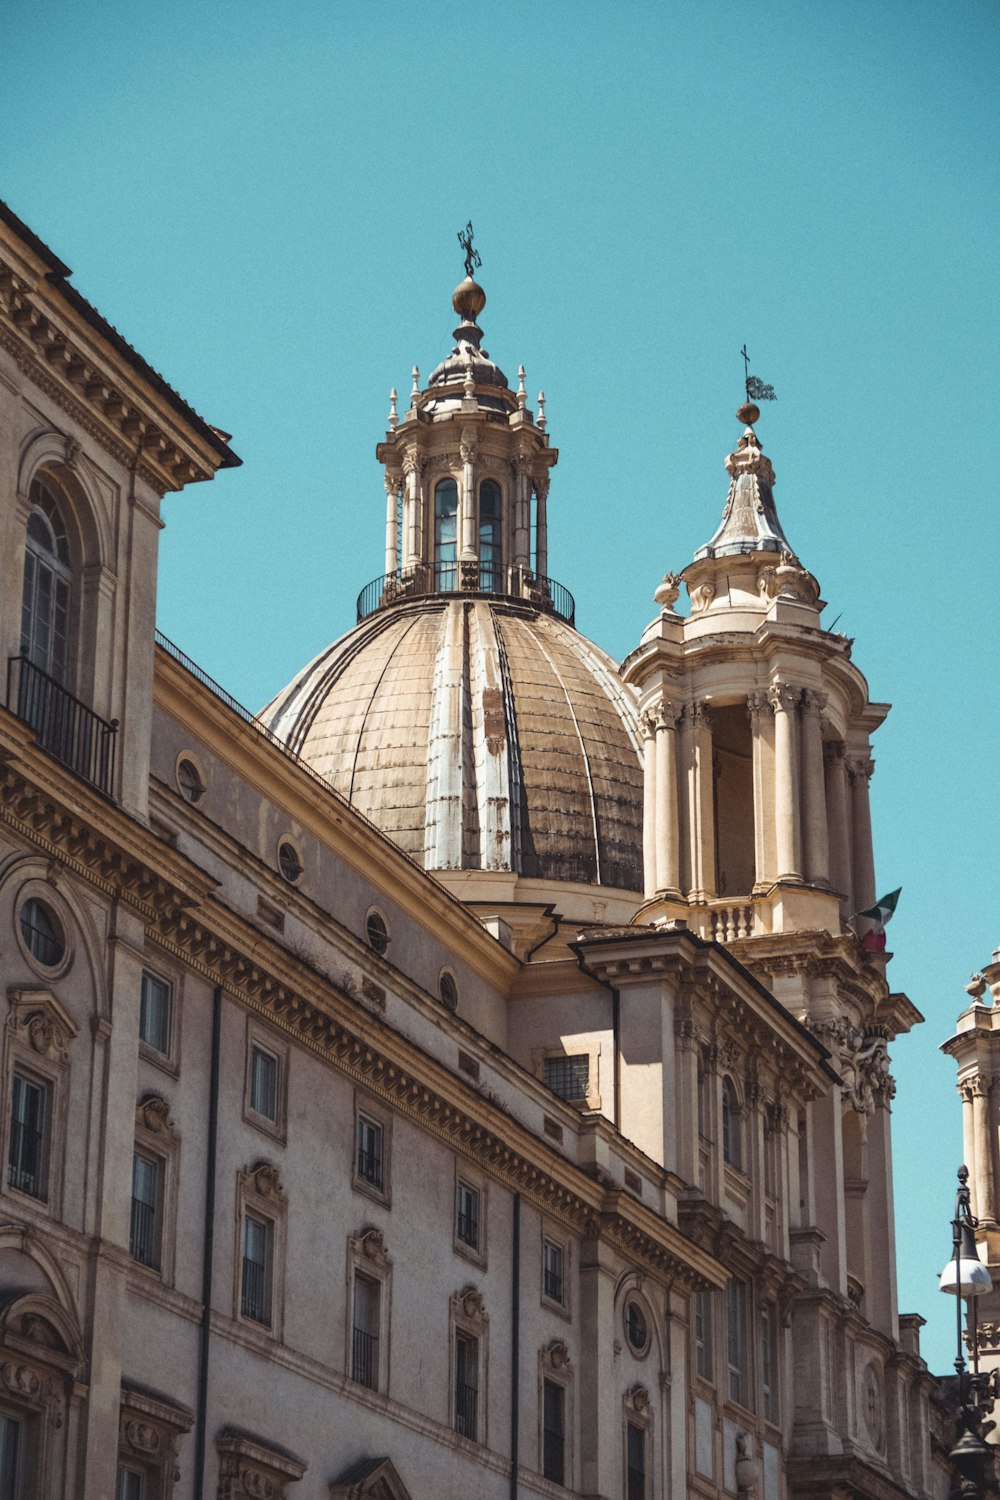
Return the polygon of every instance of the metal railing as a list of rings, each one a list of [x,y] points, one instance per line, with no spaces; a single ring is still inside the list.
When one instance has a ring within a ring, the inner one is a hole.
[[[575,625],[575,602],[571,592],[556,580],[533,573],[529,568],[511,566],[505,567],[473,561],[448,561],[434,565],[418,564],[377,577],[364,587],[357,599],[357,622],[361,622],[379,610],[400,602],[435,594],[485,594],[519,599]]]
[[[44,1198],[43,1162],[44,1133],[29,1123],[13,1119],[11,1125],[9,1152],[9,1184],[18,1190],[38,1199]]]
[[[360,1147],[358,1151],[358,1162],[357,1173],[360,1178],[381,1190],[383,1185],[381,1153],[375,1150],[370,1150]]]
[[[8,659],[7,707],[34,731],[42,748],[108,796],[112,796],[118,722],[104,720],[51,676],[23,655]]]
[[[133,1197],[131,1201],[130,1236],[130,1254],[139,1263],[154,1268],[157,1264],[156,1241],[156,1217],[155,1206]]]
[[[478,1388],[458,1378],[456,1382],[455,1399],[455,1429],[462,1436],[475,1440],[477,1436]]]
[[[478,1215],[475,1211],[465,1210],[459,1210],[457,1217],[457,1228],[459,1240],[473,1249],[477,1249],[479,1245],[479,1230]]]
[[[263,1325],[269,1325],[270,1319],[267,1291],[267,1267],[244,1255],[242,1269],[242,1283],[241,1310],[243,1316]]]
[[[370,1389],[375,1389],[377,1385],[377,1354],[378,1336],[354,1326],[352,1345],[352,1380]]]

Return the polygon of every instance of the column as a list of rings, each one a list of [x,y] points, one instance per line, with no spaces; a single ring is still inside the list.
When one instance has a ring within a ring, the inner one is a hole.
[[[971,1082],[967,1081],[958,1088],[962,1103],[963,1147],[963,1160],[969,1170],[974,1188],[976,1180],[976,1152],[973,1107],[973,1087]],[[978,1215],[980,1206],[977,1200],[972,1205],[973,1212]]]
[[[973,1171],[974,1195],[973,1207],[976,1217],[987,1222],[994,1222],[996,1217],[993,1199],[992,1166],[989,1120],[989,1100],[991,1081],[978,1076],[971,1081],[973,1126],[975,1146],[975,1163]]]
[[[530,474],[525,465],[526,455],[519,455],[519,461],[515,466],[515,484],[513,562],[515,568],[530,569],[530,503],[531,483]]]
[[[397,472],[387,471],[385,476],[386,506],[385,573],[389,575],[395,572],[397,565],[398,530],[397,500],[401,477]]]
[[[459,512],[460,516],[459,538],[460,546],[459,556],[462,562],[475,561],[478,556],[478,551],[475,522],[476,511],[475,498],[475,472],[476,436],[474,428],[465,428],[461,434],[460,453],[463,469]]]
[[[874,904],[876,897],[869,795],[869,782],[874,769],[874,762],[866,757],[849,760],[847,769],[851,787],[852,860],[854,911],[862,910]]]
[[[716,892],[713,766],[711,719],[705,704],[693,700],[684,707],[684,722],[686,733],[686,800],[688,808],[690,889],[689,898],[694,901],[703,901],[713,898]]]
[[[754,691],[747,695],[748,716],[751,722],[755,872],[754,890],[763,889],[771,883],[767,843],[768,776],[764,761],[765,753],[764,727],[767,722],[768,701],[766,692]]]
[[[644,894],[647,901],[656,894],[657,882],[655,812],[656,804],[656,728],[653,714],[647,711],[640,716],[640,726],[643,737],[643,850]]]
[[[547,528],[547,497],[549,485],[548,473],[535,478],[534,484],[537,500],[536,527],[536,575],[543,577],[548,577]]]
[[[404,501],[403,529],[404,533],[402,563],[404,569],[416,566],[422,559],[422,510],[421,477],[424,461],[409,453],[404,460],[404,471],[406,486]]]
[[[669,702],[662,702],[658,707],[655,718],[656,743],[655,816],[656,889],[673,896],[679,896],[680,890],[677,759],[676,752],[676,732],[677,706]]]
[[[851,865],[848,813],[848,785],[843,742],[826,741],[823,747],[826,793],[827,820],[830,856],[830,872],[833,888],[842,895],[842,912],[848,917],[857,909],[853,902],[853,881]]]
[[[798,811],[796,709],[801,695],[798,689],[788,684],[773,684],[767,694],[774,713],[775,733],[775,775],[774,800],[777,855],[777,879],[782,880],[802,881]]]
[[[809,883],[825,886],[829,885],[829,841],[826,807],[821,713],[827,702],[827,694],[807,688],[802,695],[801,722],[802,732],[801,755],[803,848],[804,872]]]

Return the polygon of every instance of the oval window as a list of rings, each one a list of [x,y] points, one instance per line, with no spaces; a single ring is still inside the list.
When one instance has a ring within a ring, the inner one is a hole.
[[[297,850],[290,840],[285,839],[280,842],[278,852],[278,858],[280,873],[286,881],[292,884],[297,883],[303,872],[303,867]]]
[[[43,967],[55,968],[65,955],[66,945],[60,924],[50,908],[36,898],[29,898],[21,908],[19,921],[22,937],[29,952]]]
[[[451,1011],[456,1011],[458,1006],[458,993],[456,981],[450,971],[443,971],[439,983],[439,990],[440,998],[445,1007]]]
[[[625,1310],[625,1329],[627,1341],[634,1352],[640,1355],[646,1351],[648,1344],[648,1330],[646,1317],[638,1301],[633,1298],[628,1301]]]
[[[388,929],[385,920],[378,911],[374,910],[368,914],[366,925],[366,933],[368,944],[376,954],[384,955],[388,949],[390,938]]]
[[[193,760],[184,756],[178,763],[176,774],[177,783],[182,795],[187,801],[193,805],[197,804],[205,794],[206,788],[199,769]]]

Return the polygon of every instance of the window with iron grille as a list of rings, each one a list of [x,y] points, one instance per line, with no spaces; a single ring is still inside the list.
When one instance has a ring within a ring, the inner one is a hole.
[[[543,1477],[561,1485],[565,1485],[565,1388],[558,1383],[545,1378],[543,1385]]]
[[[544,1058],[544,1081],[547,1087],[564,1100],[571,1101],[586,1099],[589,1092],[590,1072],[590,1061],[589,1054],[571,1054]]]
[[[743,1405],[748,1405],[746,1302],[746,1288],[744,1283],[736,1279],[731,1279],[727,1286],[727,1354],[729,1374],[729,1393],[730,1399]]]
[[[562,1246],[546,1238],[543,1242],[543,1293],[547,1299],[560,1305],[564,1303],[565,1298],[564,1275],[564,1251]]]
[[[707,1380],[712,1378],[712,1301],[710,1292],[703,1290],[696,1293],[694,1303],[695,1337],[695,1361],[697,1374]]]
[[[479,1340],[470,1334],[460,1331],[455,1334],[455,1430],[460,1434],[475,1441],[478,1432],[479,1358]]]
[[[645,1429],[632,1422],[628,1422],[626,1432],[627,1500],[646,1500],[646,1434]]]
[[[117,1475],[116,1500],[146,1500],[146,1476],[140,1471],[130,1468],[119,1466]]]
[[[145,970],[142,975],[140,1010],[140,1040],[161,1054],[168,1055],[170,1047],[171,989],[170,984]]]
[[[11,1416],[0,1414],[0,1495],[11,1500],[19,1500],[23,1492],[21,1468],[23,1423]]]
[[[352,1380],[371,1389],[378,1389],[379,1367],[379,1341],[380,1285],[377,1280],[357,1273],[354,1278],[352,1343]]]
[[[357,1177],[381,1191],[384,1186],[383,1157],[384,1132],[382,1125],[364,1116],[359,1116],[357,1123]]]
[[[250,1071],[249,1106],[254,1112],[273,1122],[277,1122],[279,1067],[278,1057],[255,1043],[251,1048]]]
[[[480,1194],[478,1190],[459,1180],[456,1197],[457,1223],[457,1236],[460,1241],[471,1248],[478,1250],[480,1246]]]
[[[132,1191],[130,1225],[130,1252],[136,1262],[157,1269],[160,1261],[159,1238],[161,1163],[156,1159],[137,1152],[133,1155]]]
[[[241,1297],[241,1311],[243,1316],[265,1326],[269,1326],[271,1319],[271,1301],[270,1280],[272,1224],[247,1213],[244,1220]]]
[[[54,968],[60,963],[65,953],[65,941],[54,913],[42,902],[33,897],[24,902],[20,912],[20,927],[25,946],[38,963],[47,968]]]
[[[49,1109],[49,1087],[16,1072],[13,1076],[10,1130],[8,1182],[10,1186],[43,1201],[47,1195],[47,1133]]]

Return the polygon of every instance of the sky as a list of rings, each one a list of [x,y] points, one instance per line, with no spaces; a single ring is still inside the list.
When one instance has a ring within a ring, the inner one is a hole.
[[[451,290],[463,273],[456,233],[471,217],[483,260],[485,346],[512,379],[523,362],[531,397],[545,389],[550,437],[561,453],[549,496],[550,572],[576,594],[578,627],[621,660],[639,640],[662,572],[684,566],[715,529],[727,491],[723,460],[737,439],[745,342],[753,372],[777,389],[757,428],[777,473],[776,504],[793,548],[822,583],[826,623],[848,633],[874,699],[895,704],[876,740],[873,810],[879,890],[904,889],[889,935],[891,987],[907,992],[927,1021],[893,1047],[895,1181],[901,1310],[922,1312],[924,1357],[941,1373],[954,1359],[952,1303],[937,1292],[936,1273],[947,1259],[961,1132],[953,1064],[937,1051],[967,1000],[961,986],[1000,941],[996,764],[1000,727],[993,604],[998,496],[991,455],[996,411],[1000,9],[994,0],[798,3],[679,0],[614,7],[585,0],[477,6],[182,0],[166,5],[10,0],[4,22],[1,196],[73,269],[75,283],[206,419],[230,432],[244,467],[165,499],[157,613],[162,630],[241,701],[257,709],[353,620],[357,592],[384,567],[384,491],[373,448],[385,431],[390,386],[407,393],[414,362],[426,374],[451,348]]]

